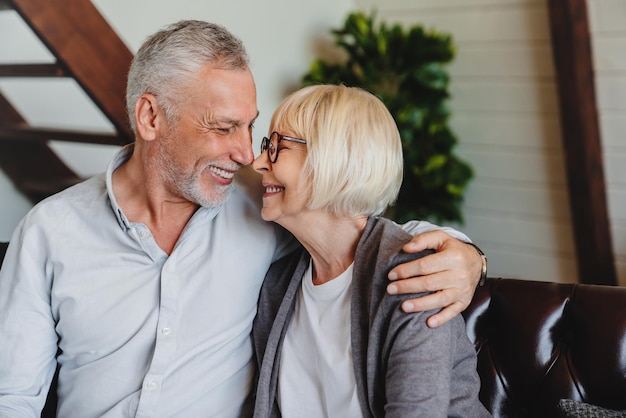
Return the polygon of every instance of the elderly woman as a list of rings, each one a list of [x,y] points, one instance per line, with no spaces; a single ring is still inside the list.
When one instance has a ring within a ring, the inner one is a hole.
[[[458,316],[440,328],[429,328],[425,321],[433,312],[406,314],[400,308],[401,302],[411,296],[393,296],[386,293],[388,271],[402,262],[425,254],[404,254],[401,247],[412,238],[394,223],[378,216],[396,199],[401,184],[403,167],[401,141],[393,118],[380,100],[364,90],[342,86],[321,85],[304,88],[287,97],[273,115],[269,137],[263,139],[260,156],[252,164],[262,175],[264,188],[262,215],[265,220],[276,222],[288,230],[302,243],[303,249],[276,262],[268,272],[261,294],[253,334],[259,369],[255,417],[357,417],[406,416],[435,417],[458,416],[477,418],[490,415],[478,400],[480,382],[476,370],[476,354],[466,335],[462,317]]]

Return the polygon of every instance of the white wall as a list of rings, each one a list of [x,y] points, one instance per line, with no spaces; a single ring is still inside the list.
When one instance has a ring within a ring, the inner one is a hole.
[[[271,113],[285,94],[299,85],[300,79],[321,47],[329,41],[329,28],[338,26],[354,5],[354,0],[319,0],[313,1],[295,0],[236,0],[228,2],[213,0],[179,0],[175,2],[167,0],[93,0],[94,4],[126,43],[131,51],[135,52],[146,37],[166,24],[182,19],[202,19],[222,24],[242,39],[248,50],[257,85],[260,116],[253,131],[257,139],[266,134]],[[1,79],[0,90],[33,126],[70,127],[111,132],[112,127],[75,84],[72,80]],[[53,58],[21,20],[14,11],[0,11],[0,63],[52,62]],[[104,170],[116,147],[55,143],[54,148],[61,152],[62,158],[82,176],[89,176]],[[18,221],[32,205],[16,191],[4,174],[0,172],[0,241],[8,241]]]

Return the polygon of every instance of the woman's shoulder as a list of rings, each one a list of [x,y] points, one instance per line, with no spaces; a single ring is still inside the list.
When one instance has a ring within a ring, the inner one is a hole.
[[[368,221],[368,223],[358,247],[357,252],[361,251],[369,254],[372,260],[371,254],[376,251],[376,261],[379,266],[384,262],[384,266],[390,269],[397,265],[417,259],[433,253],[434,251],[429,249],[416,253],[408,253],[403,251],[403,246],[412,240],[413,236],[401,228],[401,226],[389,219],[381,217],[371,217]]]

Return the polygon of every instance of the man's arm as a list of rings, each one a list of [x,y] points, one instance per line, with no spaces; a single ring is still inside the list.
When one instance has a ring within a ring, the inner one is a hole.
[[[17,232],[13,236],[0,271],[0,333],[2,340],[0,344],[0,416],[39,416],[45,402],[47,393],[56,368],[57,336],[49,302],[50,291],[39,263],[21,239]]]
[[[410,233],[416,234],[411,242],[404,247],[404,251],[411,253],[433,248],[435,253],[398,266],[391,270],[388,278],[393,281],[388,287],[389,294],[400,294],[426,292],[435,292],[426,296],[405,301],[402,306],[405,313],[443,308],[440,312],[430,317],[427,322],[430,327],[440,326],[463,311],[471,301],[475,290],[486,268],[486,260],[463,233],[447,228],[440,228],[427,222],[410,222],[402,227]]]

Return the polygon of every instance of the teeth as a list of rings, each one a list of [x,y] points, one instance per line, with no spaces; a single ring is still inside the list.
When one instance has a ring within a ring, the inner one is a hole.
[[[279,192],[283,190],[283,188],[274,186],[270,186],[272,187],[266,187],[266,193],[275,193]]]
[[[212,167],[209,167],[210,171],[216,174],[221,177],[225,178],[226,179],[232,179],[235,173],[233,172],[227,171],[223,169],[214,166],[210,166]]]

